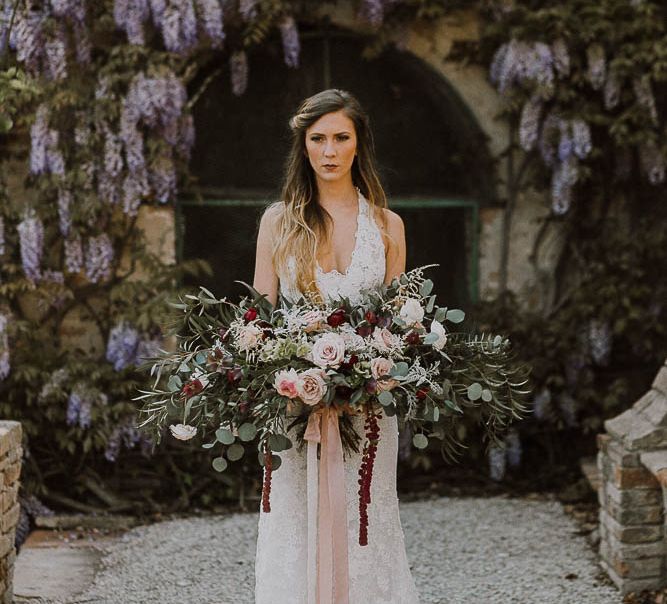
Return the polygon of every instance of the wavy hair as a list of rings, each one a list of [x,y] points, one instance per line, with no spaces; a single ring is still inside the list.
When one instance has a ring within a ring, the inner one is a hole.
[[[305,99],[288,122],[291,132],[291,147],[284,165],[284,174],[280,201],[273,202],[269,208],[279,207],[273,244],[273,266],[279,276],[287,274],[287,264],[291,255],[295,260],[297,289],[315,301],[322,302],[322,296],[316,283],[315,276],[318,242],[321,241],[328,245],[331,232],[328,226],[333,224],[332,216],[318,203],[318,190],[315,175],[306,152],[306,130],[325,114],[342,110],[353,122],[357,140],[357,152],[351,168],[353,185],[357,186],[370,204],[373,216],[379,218],[380,228],[386,246],[394,242],[387,232],[386,217],[382,209],[387,207],[387,200],[377,172],[373,139],[368,115],[354,96],[345,90],[330,88]]]

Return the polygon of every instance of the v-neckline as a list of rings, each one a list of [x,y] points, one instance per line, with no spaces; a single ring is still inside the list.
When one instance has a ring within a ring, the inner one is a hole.
[[[334,274],[342,276],[347,276],[355,260],[357,253],[359,241],[359,235],[363,201],[361,192],[359,187],[355,187],[358,193],[357,197],[358,207],[355,232],[354,237],[355,243],[348,266],[345,271],[341,273],[338,269],[334,268],[325,272],[317,260],[316,263],[318,271],[323,275],[329,275]]]

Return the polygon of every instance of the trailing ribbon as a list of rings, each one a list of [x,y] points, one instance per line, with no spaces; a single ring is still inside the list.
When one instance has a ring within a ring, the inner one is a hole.
[[[307,576],[308,580],[308,604],[349,604],[349,582],[346,493],[342,443],[339,429],[338,412],[333,406],[323,406],[310,414],[304,437],[308,442],[307,457],[308,556]],[[318,473],[317,452],[318,441],[321,445],[320,463]]]

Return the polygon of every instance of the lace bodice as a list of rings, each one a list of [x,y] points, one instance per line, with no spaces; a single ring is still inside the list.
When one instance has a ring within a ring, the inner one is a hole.
[[[361,192],[359,188],[355,187],[358,193],[358,207],[355,244],[350,263],[346,271],[342,273],[335,269],[325,272],[318,263],[316,267],[316,282],[325,299],[348,297],[353,304],[359,303],[367,292],[380,286],[384,279],[386,267],[384,245],[380,231],[372,215],[370,203]],[[280,291],[284,297],[294,301],[300,296],[295,286],[296,278],[295,259],[289,257],[287,274],[280,275]]]

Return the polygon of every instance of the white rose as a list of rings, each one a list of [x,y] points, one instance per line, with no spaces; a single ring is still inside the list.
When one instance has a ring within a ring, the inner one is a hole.
[[[326,375],[323,369],[317,368],[311,368],[300,373],[296,384],[296,388],[299,398],[306,404],[312,406],[320,402],[326,393],[327,387],[325,380]]]
[[[327,366],[337,368],[344,359],[345,351],[345,343],[342,337],[338,334],[333,332],[329,332],[318,338],[314,343],[311,350],[312,362],[316,365],[323,368]]]
[[[173,437],[183,441],[188,440],[194,437],[197,432],[197,428],[193,426],[181,424],[172,424],[169,428]]]
[[[370,368],[372,376],[377,382],[377,387],[379,391],[390,390],[398,385],[398,381],[392,378],[387,380],[380,380],[379,378],[388,374],[395,363],[391,360],[383,357],[376,357],[370,360]]]
[[[263,333],[262,329],[253,324],[248,324],[239,328],[236,342],[239,350],[242,351],[247,351],[255,347],[259,341]]]
[[[432,345],[435,349],[441,350],[445,345],[447,341],[447,337],[446,332],[444,327],[439,321],[433,320],[430,328],[430,332],[437,334],[438,338]]]
[[[407,298],[404,302],[399,312],[399,315],[409,327],[421,321],[424,316],[424,310],[419,300],[415,298]]]

